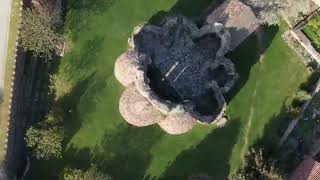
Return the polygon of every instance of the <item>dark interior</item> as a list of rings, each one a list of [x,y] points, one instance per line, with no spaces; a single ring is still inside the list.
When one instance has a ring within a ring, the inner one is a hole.
[[[194,101],[195,105],[196,104],[195,110],[201,114],[204,115],[212,115],[214,112],[218,107],[218,103],[214,96],[214,92],[212,90],[208,90],[208,91],[199,97],[195,100]]]
[[[233,76],[232,75],[228,75],[226,69],[223,65],[219,65],[217,68],[213,69],[213,70],[209,68],[207,71],[208,73],[209,80],[215,80],[218,84],[221,87],[225,86],[225,84],[231,79],[229,78],[233,78]]]
[[[175,90],[166,79],[164,79],[162,74],[161,74],[160,70],[152,65],[150,65],[148,66],[147,75],[150,80],[149,85],[150,87],[160,98],[171,101],[172,102],[178,103],[182,101],[178,94]]]
[[[215,55],[218,50],[220,49],[221,45],[221,39],[215,34],[209,33],[211,34],[206,34],[198,38],[193,39],[193,41],[196,45],[197,48],[201,51],[208,51],[205,53],[209,53]]]

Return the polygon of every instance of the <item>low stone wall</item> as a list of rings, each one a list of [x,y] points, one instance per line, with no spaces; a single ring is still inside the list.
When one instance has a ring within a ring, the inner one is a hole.
[[[316,60],[319,65],[320,63],[320,55],[317,51],[312,45],[312,43],[300,29],[296,29],[298,30],[291,30],[290,32],[293,37],[301,44],[312,57]]]
[[[292,36],[291,32],[290,31],[292,30],[287,30],[282,36],[282,37],[287,43],[295,52],[296,54],[300,56],[300,57],[303,61],[304,65],[308,68],[308,70],[312,71],[313,70],[311,64],[312,66],[313,62],[317,62],[315,60],[310,54],[301,44],[296,38]]]

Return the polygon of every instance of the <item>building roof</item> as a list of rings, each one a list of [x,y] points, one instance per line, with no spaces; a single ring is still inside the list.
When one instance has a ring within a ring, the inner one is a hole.
[[[300,164],[291,175],[290,180],[320,180],[320,163],[315,160],[311,157],[308,157],[301,163]]]

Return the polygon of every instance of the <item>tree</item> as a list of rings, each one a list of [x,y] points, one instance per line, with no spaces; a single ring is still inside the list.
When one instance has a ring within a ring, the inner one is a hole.
[[[65,169],[64,174],[64,180],[110,180],[112,179],[110,176],[106,175],[99,171],[97,167],[95,165],[91,165],[91,166],[88,170],[84,171],[76,169],[71,169],[69,168]]]
[[[50,76],[50,92],[55,95],[55,99],[56,101],[63,97],[67,95],[71,92],[72,88],[71,84],[67,79],[66,77],[60,74],[55,74]]]
[[[303,102],[304,101],[310,100],[312,97],[309,93],[303,90],[299,90],[296,95],[296,99],[299,101]]]
[[[229,178],[229,179],[234,180],[249,180],[253,179],[268,180],[282,180],[284,179],[280,174],[277,168],[275,168],[274,163],[267,159],[263,153],[264,152],[260,149],[253,149],[246,155],[245,160],[245,165]]]
[[[41,159],[46,159],[44,160],[60,158],[62,157],[62,143],[64,134],[62,129],[60,128],[54,127],[46,129],[40,128],[31,127],[27,130],[25,140],[27,145],[32,151],[36,158]]]
[[[34,55],[42,57],[49,59],[51,58],[52,54],[56,47],[58,45],[62,42],[62,38],[56,31],[53,23],[52,18],[46,16],[42,16],[38,14],[35,10],[29,9],[23,10],[23,19],[21,23],[21,29],[20,34],[21,40],[21,44],[23,48],[34,53]]]

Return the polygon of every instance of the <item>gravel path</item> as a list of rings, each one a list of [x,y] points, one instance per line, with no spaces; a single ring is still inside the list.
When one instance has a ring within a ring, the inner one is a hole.
[[[2,95],[4,84],[5,69],[6,65],[7,49],[8,40],[9,30],[10,21],[11,5],[11,0],[0,0],[0,103],[2,103]]]

